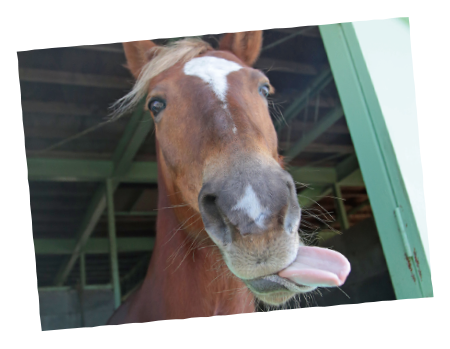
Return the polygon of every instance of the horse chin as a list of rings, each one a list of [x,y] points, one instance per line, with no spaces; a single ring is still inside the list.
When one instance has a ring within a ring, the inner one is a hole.
[[[316,287],[312,286],[302,285],[296,284],[289,280],[282,278],[275,274],[273,274],[268,276],[249,280],[243,280],[246,285],[256,298],[267,304],[277,306],[281,305],[287,302],[296,295],[313,291]]]
[[[255,292],[253,292],[253,293],[257,299],[269,305],[275,306],[279,306],[284,304],[286,303],[296,295],[297,294],[289,291],[279,291],[281,292],[277,292],[266,294],[259,294]]]

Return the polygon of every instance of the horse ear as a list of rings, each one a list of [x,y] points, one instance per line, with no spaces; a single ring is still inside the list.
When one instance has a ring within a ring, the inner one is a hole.
[[[158,45],[149,40],[139,41],[122,43],[127,61],[127,67],[131,72],[133,76],[137,79],[140,73],[142,68],[152,57],[150,50]]]
[[[257,59],[260,53],[262,45],[262,31],[247,31],[249,32],[228,33],[223,36],[219,43],[219,50],[225,50],[230,51],[234,54],[246,64],[252,66]]]

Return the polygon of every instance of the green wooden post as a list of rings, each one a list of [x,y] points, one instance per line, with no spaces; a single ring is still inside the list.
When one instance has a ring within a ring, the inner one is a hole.
[[[114,295],[115,308],[119,307],[121,303],[120,277],[119,272],[117,246],[116,235],[115,218],[113,196],[114,189],[112,179],[106,179],[106,196],[107,200],[108,222],[108,227],[110,246],[111,272]]]
[[[122,177],[130,170],[134,157],[153,126],[150,115],[142,109],[146,99],[143,99],[136,107],[122,137],[121,138],[113,156],[114,168],[113,173],[107,178],[114,177],[114,182],[111,182],[112,186],[112,193],[116,189],[120,182]],[[100,185],[95,192],[89,204],[84,217],[77,233],[77,243],[73,252],[62,264],[55,278],[55,284],[59,286],[63,285],[70,272],[79,256],[79,254],[89,238],[105,209],[106,202],[104,186]]]
[[[36,255],[71,255],[77,242],[75,239],[34,239],[35,251]],[[153,250],[155,238],[151,237],[145,237],[143,238],[117,238],[117,253],[125,252],[145,252]],[[110,244],[108,238],[90,238],[87,242],[83,249],[85,254],[110,254]]]
[[[405,175],[417,185],[422,185],[416,179],[417,171],[410,170],[417,165],[417,160],[405,164],[405,157],[413,158],[418,157],[417,145],[409,138],[414,129],[415,105],[411,55],[409,41],[409,31],[399,19],[325,25],[319,27],[354,145],[370,201],[395,293],[398,299],[425,297],[433,297],[429,263],[426,251],[426,231],[421,232],[417,223],[423,213],[419,210],[413,211],[413,205],[417,207],[417,188],[407,187],[404,180]],[[409,154],[404,144],[410,145]],[[398,120],[402,120],[402,124],[398,125]]]

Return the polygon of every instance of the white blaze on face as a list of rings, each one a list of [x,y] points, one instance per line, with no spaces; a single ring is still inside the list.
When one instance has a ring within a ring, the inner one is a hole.
[[[214,57],[199,57],[191,60],[184,65],[184,74],[192,76],[197,76],[210,85],[215,94],[224,104],[226,109],[226,95],[228,87],[227,75],[233,72],[240,70],[242,66],[234,62],[222,58]]]
[[[266,208],[262,206],[255,192],[250,184],[246,187],[244,194],[236,205],[231,210],[243,210],[249,217],[253,219],[260,228],[264,228],[264,219],[268,213]]]

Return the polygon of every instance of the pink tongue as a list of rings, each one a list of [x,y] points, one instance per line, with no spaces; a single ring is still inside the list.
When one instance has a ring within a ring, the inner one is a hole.
[[[323,248],[317,247],[313,247],[301,246],[298,251],[296,260],[288,267],[278,273],[279,276],[290,280],[300,285],[320,287],[330,287],[343,285],[350,271],[350,263],[343,255],[338,252]]]

